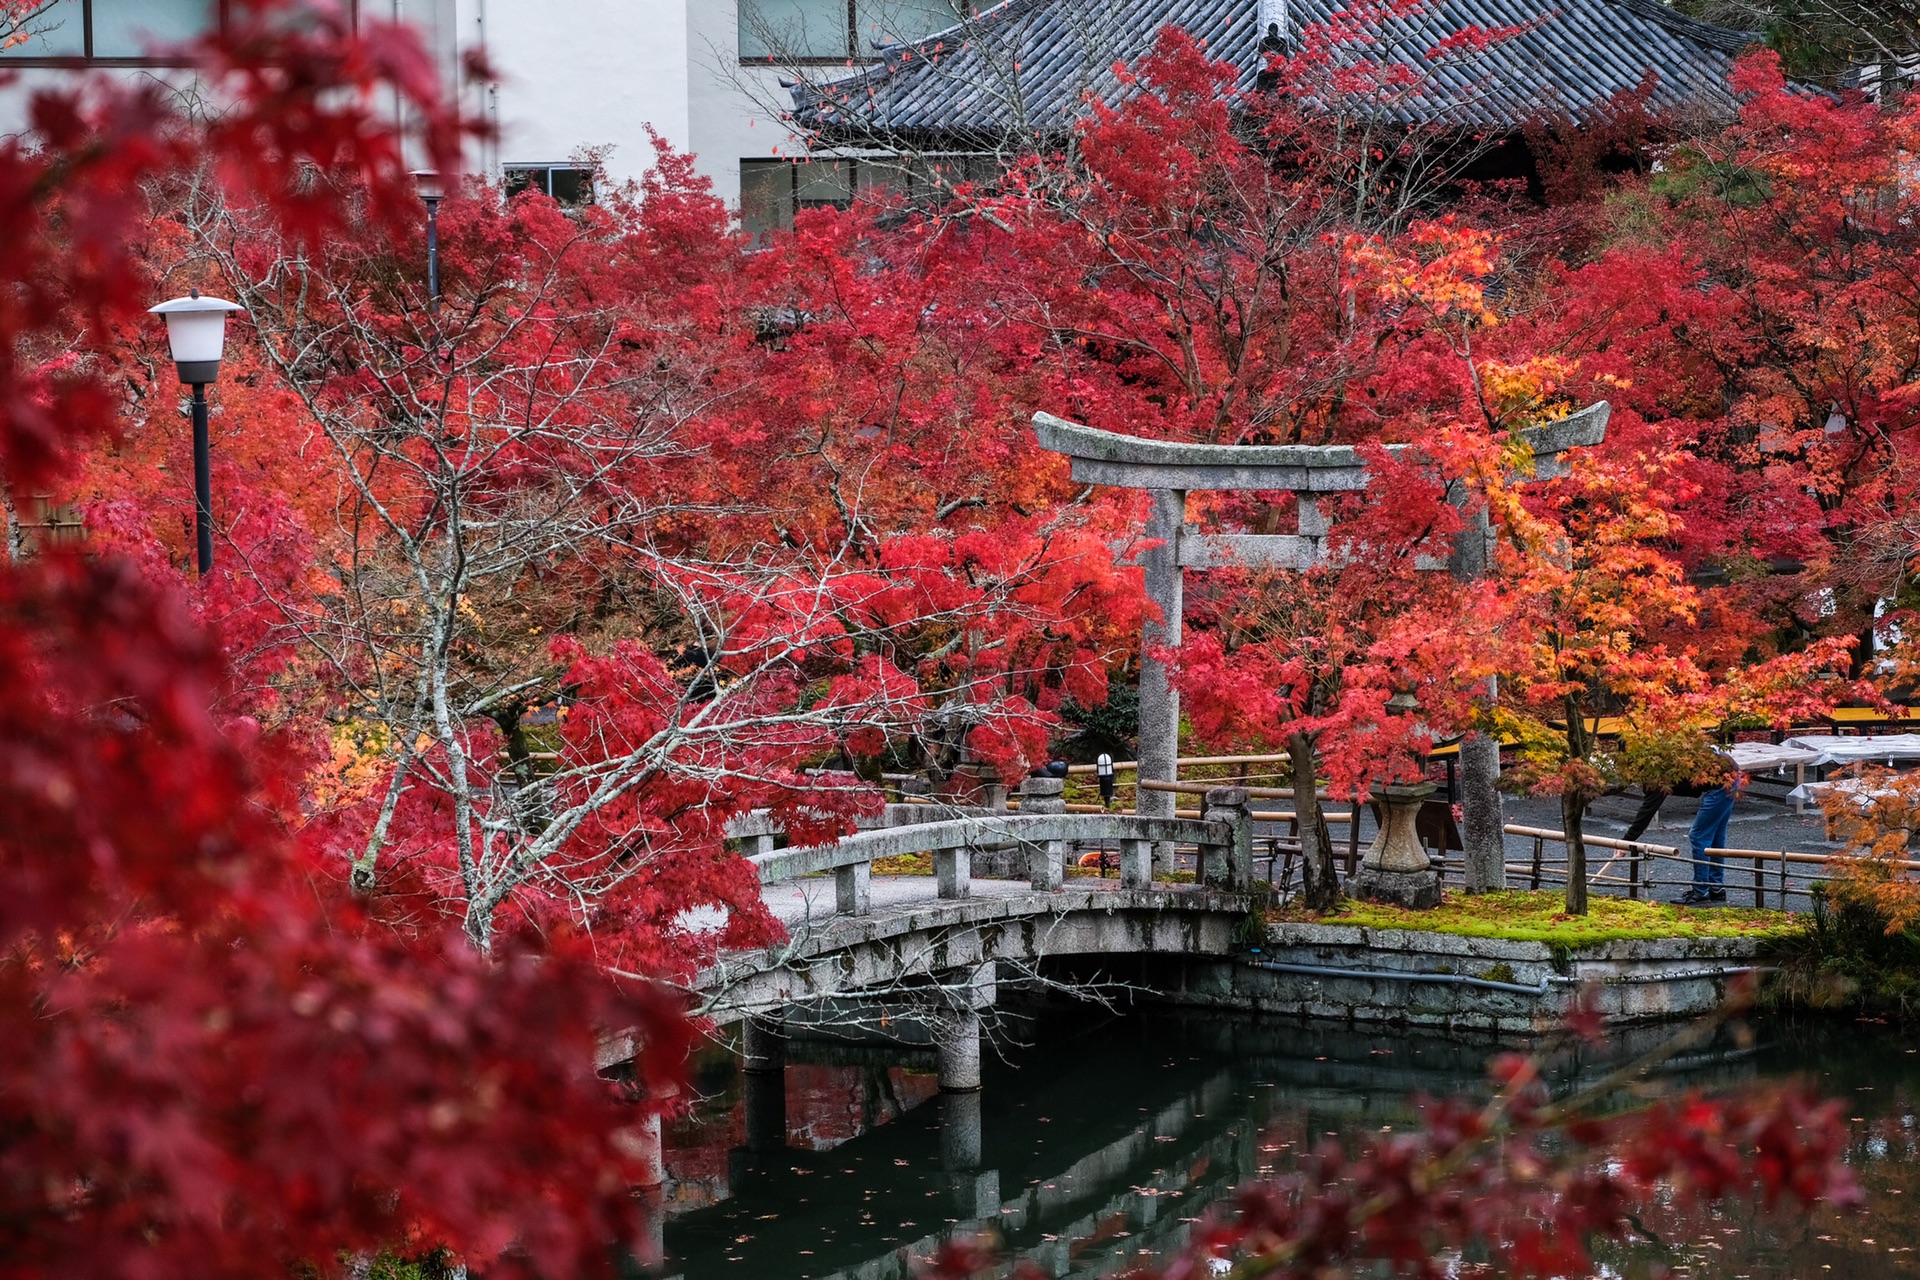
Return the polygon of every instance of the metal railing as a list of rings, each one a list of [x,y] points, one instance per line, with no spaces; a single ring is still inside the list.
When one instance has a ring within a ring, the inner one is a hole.
[[[1584,844],[1615,852],[1597,871],[1589,872],[1589,884],[1626,883],[1630,896],[1637,899],[1645,885],[1640,867],[1657,859],[1695,866],[1711,858],[1720,859],[1724,871],[1732,871],[1736,860],[1749,863],[1755,907],[1767,906],[1767,863],[1773,863],[1774,892],[1783,910],[1790,892],[1804,892],[1838,861],[1857,855],[1808,853],[1717,847],[1706,849],[1698,859],[1681,847],[1582,835]],[[1565,852],[1550,860],[1544,855],[1547,842],[1557,843],[1564,849],[1566,838],[1564,831],[1508,823],[1505,832],[1533,839],[1533,855],[1529,865],[1508,864],[1507,871],[1528,876],[1534,889],[1540,888],[1542,879],[1566,880],[1567,872],[1547,866],[1548,861],[1566,862]],[[1920,870],[1920,861],[1896,859],[1883,864],[1899,870]],[[1626,863],[1626,879],[1622,882],[1612,869],[1619,863]],[[1799,867],[1819,869],[1802,872]]]

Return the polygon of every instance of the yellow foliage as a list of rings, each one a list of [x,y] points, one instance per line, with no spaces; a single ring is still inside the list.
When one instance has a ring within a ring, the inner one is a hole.
[[[391,736],[385,726],[359,722],[330,726],[328,759],[316,769],[310,781],[309,794],[316,809],[320,811],[351,805],[366,797],[377,785],[385,769]]]

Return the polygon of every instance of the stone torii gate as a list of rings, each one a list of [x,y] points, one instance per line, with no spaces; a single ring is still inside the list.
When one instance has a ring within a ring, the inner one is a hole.
[[[1069,456],[1073,481],[1148,490],[1152,501],[1143,536],[1158,544],[1140,554],[1146,592],[1162,616],[1143,625],[1140,674],[1138,776],[1143,780],[1172,782],[1176,774],[1179,698],[1165,664],[1152,656],[1153,649],[1181,644],[1185,570],[1238,565],[1304,570],[1325,561],[1329,520],[1318,504],[1324,495],[1365,490],[1369,480],[1363,460],[1353,447],[1208,445],[1143,439],[1092,428],[1040,412],[1033,416],[1035,436],[1042,448]],[[1461,742],[1463,836],[1470,888],[1504,886],[1504,834],[1498,793],[1499,743],[1475,732]],[[1207,534],[1186,523],[1185,496],[1193,490],[1291,491],[1300,513],[1297,534]],[[1534,453],[1536,481],[1563,473],[1565,451],[1602,442],[1611,407],[1604,400],[1567,417],[1521,432]],[[1483,506],[1470,511],[1451,560],[1424,562],[1419,566],[1471,578],[1483,573],[1493,535]],[[1141,790],[1136,808],[1143,816],[1173,817],[1175,793]],[[1394,455],[1417,446],[1389,445]]]

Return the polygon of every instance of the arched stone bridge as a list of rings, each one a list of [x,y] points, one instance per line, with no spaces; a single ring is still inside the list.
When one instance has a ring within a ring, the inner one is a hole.
[[[994,1003],[997,976],[1009,965],[1025,972],[1049,957],[1095,955],[1230,955],[1251,908],[1251,822],[1243,789],[1216,788],[1200,820],[1133,816],[995,812],[863,831],[829,845],[754,853],[770,907],[788,928],[788,942],[765,951],[724,956],[693,984],[701,1012],[720,1024],[744,1021],[748,1063],[778,1057],[780,1016],[788,1007],[877,994],[920,998],[937,1030],[943,1088],[972,1089],[979,1084],[980,1010]],[[1191,845],[1198,852],[1196,884],[1169,884],[1152,879],[1154,846]],[[1074,851],[1087,846],[1119,851],[1118,880],[1067,876]],[[1023,880],[977,878],[971,873],[976,852],[1024,859]],[[875,875],[875,862],[926,858],[932,874]],[[894,811],[893,822],[915,816]]]

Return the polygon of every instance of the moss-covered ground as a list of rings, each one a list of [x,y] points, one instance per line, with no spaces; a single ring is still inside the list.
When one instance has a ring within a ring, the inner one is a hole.
[[[1417,911],[1368,902],[1349,901],[1333,914],[1318,915],[1293,908],[1269,913],[1270,920],[1360,925],[1378,929],[1409,929],[1515,941],[1534,941],[1573,947],[1616,941],[1679,937],[1787,937],[1805,931],[1805,917],[1777,911],[1729,907],[1692,908],[1666,903],[1593,896],[1586,916],[1566,915],[1561,893],[1553,891],[1506,891],[1475,895],[1450,893],[1437,909]]]

